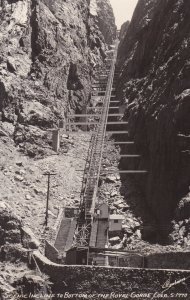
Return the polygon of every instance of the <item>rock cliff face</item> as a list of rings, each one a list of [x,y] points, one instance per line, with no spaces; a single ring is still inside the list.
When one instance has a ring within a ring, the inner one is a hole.
[[[7,298],[9,299],[13,299],[18,297],[18,292],[22,292],[23,288],[28,287],[30,281],[33,287],[36,291],[40,291],[40,282],[42,285],[43,278],[39,276],[34,276],[33,272],[29,271],[27,264],[28,260],[28,251],[32,251],[38,248],[39,243],[33,235],[29,228],[22,228],[22,223],[21,219],[16,216],[13,212],[11,207],[5,202],[1,201],[0,204],[0,270],[1,268],[0,277],[0,295],[1,299]],[[36,282],[32,281],[32,277],[36,277]]]
[[[66,175],[69,190],[67,203],[75,203],[75,187],[81,188],[81,179],[78,173],[74,175],[75,171],[79,166],[79,160],[85,161],[85,157],[88,147],[88,141],[81,135],[74,144],[72,137],[68,139],[63,137],[58,158],[51,149],[47,150],[51,142],[48,129],[56,127],[59,120],[65,119],[66,112],[81,112],[89,100],[91,84],[96,66],[102,65],[106,56],[105,51],[116,35],[113,12],[108,0],[0,0],[0,7],[0,146],[0,183],[1,187],[0,212],[0,298],[14,299],[18,297],[16,288],[23,293],[27,290],[40,291],[43,279],[29,271],[27,264],[29,260],[28,254],[30,249],[36,244],[35,240],[28,241],[29,230],[24,232],[23,224],[34,230],[39,228],[37,235],[43,246],[44,230],[44,195],[46,199],[46,179],[43,183],[42,175],[48,171],[55,170],[57,166],[62,175],[58,174],[56,180],[60,180],[60,184],[55,183],[51,190],[54,195],[54,186],[60,196],[55,195],[54,199],[60,201],[61,207],[63,206],[63,196],[67,197],[67,189],[64,177]],[[55,223],[59,209],[59,204],[52,204],[49,211],[49,226]],[[44,159],[36,161],[30,158],[41,152],[46,151],[48,162]],[[37,188],[36,182],[40,183],[45,190]],[[57,190],[58,185],[65,189],[61,192]],[[28,183],[23,176],[30,176]],[[31,170],[23,170],[27,164]],[[41,214],[38,204],[43,205]],[[70,151],[71,158],[67,157],[67,151]],[[34,184],[30,175],[34,173]],[[81,143],[82,149],[76,148]],[[76,160],[75,167],[71,164]],[[62,162],[68,166],[61,166]],[[36,205],[36,197],[39,197]],[[28,155],[23,155],[20,151]],[[27,236],[25,240],[23,234]],[[51,212],[55,209],[56,213]]]
[[[28,131],[32,136],[33,126],[37,126],[41,128],[50,128],[56,125],[59,119],[64,119],[65,110],[81,111],[89,99],[90,88],[94,67],[102,62],[105,57],[105,53],[106,43],[111,43],[114,38],[116,30],[114,23],[114,18],[112,9],[108,1],[100,0],[91,0],[57,1],[46,0],[42,1],[36,0],[22,0],[14,1],[2,0],[0,7],[0,24],[1,28],[0,39],[0,110],[3,121],[10,124],[6,127],[14,137],[15,141],[19,143],[23,142]]]
[[[126,22],[122,24],[120,31],[119,40],[120,38],[120,42],[121,44],[122,40],[125,36],[127,32],[130,22],[131,21],[126,21]]]
[[[124,159],[120,164],[123,166],[149,170],[146,178],[140,177],[136,178],[145,196],[146,202],[157,222],[164,230],[174,216],[174,210],[177,209],[179,218],[190,218],[188,207],[190,199],[188,195],[190,182],[190,91],[189,75],[190,63],[190,55],[189,51],[190,41],[189,25],[190,11],[190,2],[183,0],[140,0],[137,6],[132,20],[120,45],[118,63],[121,69],[118,86],[118,95],[126,107],[125,114],[129,121],[130,138],[135,140],[136,151],[142,155],[139,163],[129,166]],[[179,200],[183,201],[178,208]],[[178,213],[182,209],[184,213]]]

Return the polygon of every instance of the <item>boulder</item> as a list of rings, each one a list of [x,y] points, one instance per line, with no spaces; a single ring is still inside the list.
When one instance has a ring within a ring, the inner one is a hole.
[[[35,186],[34,191],[36,194],[40,194],[44,195],[48,192],[47,191],[46,189],[36,188]]]
[[[128,207],[124,206],[126,205],[122,203],[120,204],[118,204],[118,209],[125,210],[126,209],[127,211]]]
[[[130,226],[126,225],[122,225],[122,231],[128,235],[132,235],[134,232],[131,228]]]
[[[20,175],[15,175],[14,178],[16,181],[23,181],[24,179],[24,177]]]
[[[177,224],[174,225],[174,230],[179,230],[179,225]]]
[[[183,239],[184,245],[186,247],[190,247],[190,239],[189,241],[186,237]]]
[[[120,208],[118,207],[122,204],[123,206],[123,201],[121,200],[119,200],[115,202],[114,201],[113,205],[118,208]]]
[[[7,68],[9,72],[14,72],[12,73],[16,72],[16,64],[14,58],[10,57],[7,59]]]
[[[11,220],[6,223],[6,229],[9,230],[13,230],[18,229],[19,225],[20,227],[20,222],[19,224],[18,220],[15,220],[13,219]]]
[[[105,181],[108,183],[115,183],[116,181],[117,180],[115,175],[110,175],[106,177]]]
[[[185,226],[182,226],[179,231],[179,237],[182,238],[183,238],[186,231],[186,230]]]
[[[22,175],[26,173],[27,172],[23,169],[19,170],[16,170],[15,173],[19,175]]]
[[[140,228],[140,223],[136,221],[134,221],[131,226],[133,226],[134,229],[136,229]]]
[[[62,134],[61,138],[68,140],[69,139],[69,135],[67,134]]]
[[[138,230],[136,230],[135,234],[139,240],[140,239],[142,238],[141,232],[138,228]]]
[[[120,250],[124,248],[123,243],[118,243],[120,244],[113,245],[112,248],[116,250]]]
[[[113,237],[109,239],[110,244],[113,245],[117,244],[121,242],[121,240],[119,236],[115,237]]]
[[[23,165],[23,162],[22,161],[18,161],[17,163],[16,161],[16,165],[20,167],[24,166]]]
[[[6,242],[12,244],[17,244],[21,242],[21,234],[20,230],[16,229],[11,229],[13,230],[9,230],[5,232],[5,244]]]
[[[104,192],[104,195],[109,196],[110,196],[110,192]]]
[[[26,200],[31,200],[32,197],[30,196],[32,195],[26,194],[25,197]]]
[[[112,191],[110,195],[112,197],[114,197],[118,195],[118,192],[116,191]]]

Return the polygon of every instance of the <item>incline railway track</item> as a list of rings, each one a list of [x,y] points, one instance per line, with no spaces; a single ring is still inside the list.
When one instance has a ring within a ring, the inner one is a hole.
[[[89,245],[91,229],[91,225],[94,213],[95,206],[97,193],[98,189],[98,185],[101,169],[102,153],[103,151],[104,141],[106,134],[106,129],[108,117],[110,101],[112,92],[112,88],[115,70],[115,66],[117,57],[118,39],[116,42],[110,69],[108,73],[108,79],[100,119],[96,131],[93,135],[89,152],[88,154],[87,163],[84,174],[83,181],[83,185],[81,194],[81,198],[79,211],[79,216],[77,221],[77,225],[72,246],[81,247]],[[107,74],[102,74],[103,79],[107,77]]]
[[[114,139],[113,144],[122,147],[128,147],[133,146],[134,142],[128,140],[128,131],[126,129],[128,122],[120,119],[124,115],[119,110],[119,106],[120,101],[116,99],[115,89],[114,85],[117,78],[116,62],[117,58],[117,52],[119,41],[117,39],[109,54],[111,56],[104,66],[96,75],[96,79],[92,86],[91,99],[96,108],[94,113],[92,107],[86,109],[86,113],[78,114],[67,114],[67,118],[65,128],[70,132],[74,126],[82,126],[83,130],[94,129],[90,130],[91,138],[84,170],[78,170],[83,172],[82,186],[80,196],[80,203],[79,208],[72,218],[64,216],[60,224],[56,237],[54,245],[56,249],[61,257],[61,261],[70,264],[89,264],[93,259],[90,250],[94,251],[94,257],[99,253],[103,252],[102,256],[98,254],[98,265],[104,265],[108,264],[107,254],[109,249],[106,250],[108,244],[109,218],[102,220],[97,216],[98,202],[97,196],[100,177],[102,172],[105,174],[112,174],[116,172],[122,174],[146,174],[146,170],[120,170],[116,169],[102,170],[102,157],[105,144],[108,138],[112,135],[119,137]],[[140,155],[133,153],[124,152],[121,156],[121,159],[138,159]]]

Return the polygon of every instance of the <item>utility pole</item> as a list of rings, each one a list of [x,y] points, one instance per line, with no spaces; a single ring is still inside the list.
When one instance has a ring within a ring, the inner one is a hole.
[[[48,180],[47,193],[46,209],[45,222],[46,227],[48,224],[48,216],[49,202],[50,188],[50,178],[52,175],[56,175],[55,173],[51,173],[50,172],[42,174],[45,176],[48,176]]]

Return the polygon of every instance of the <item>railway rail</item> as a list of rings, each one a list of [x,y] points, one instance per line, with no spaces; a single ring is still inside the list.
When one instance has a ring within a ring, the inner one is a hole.
[[[108,243],[108,234],[109,220],[97,218],[97,204],[98,202],[97,195],[100,177],[109,174],[117,173],[122,175],[146,176],[147,170],[119,170],[111,168],[107,170],[102,170],[102,158],[104,147],[108,137],[114,135],[113,145],[124,147],[129,145],[133,146],[135,142],[128,140],[128,130],[125,130],[128,122],[121,119],[123,115],[119,110],[119,106],[120,101],[116,98],[114,85],[117,74],[116,68],[117,50],[119,41],[116,39],[115,46],[112,51],[113,55],[109,62],[109,69],[107,64],[105,69],[102,69],[99,73],[97,78],[92,87],[92,98],[96,103],[98,110],[93,111],[92,107],[86,108],[86,114],[69,114],[67,111],[67,121],[64,127],[70,131],[77,126],[84,126],[83,129],[89,130],[89,126],[93,126],[91,133],[91,138],[84,170],[78,170],[83,172],[82,186],[80,196],[80,203],[78,211],[73,220],[64,217],[58,232],[57,239],[55,243],[55,248],[66,257],[66,264],[82,264],[87,265],[92,259],[92,254],[97,260],[99,265],[106,265],[109,259],[106,248]],[[125,153],[125,150],[121,156],[121,159],[138,159],[140,155],[133,153]],[[97,251],[106,251],[103,257],[97,255]],[[97,102],[95,97],[102,99]]]
[[[91,225],[93,218],[95,207],[97,193],[98,189],[98,185],[101,169],[102,153],[103,151],[104,141],[106,134],[106,129],[108,117],[110,101],[112,90],[113,81],[114,77],[115,67],[117,56],[118,40],[115,41],[115,47],[112,60],[110,69],[108,73],[108,80],[107,84],[103,103],[102,110],[99,122],[97,126],[96,133],[94,133],[91,144],[91,148],[88,154],[87,163],[87,167],[85,170],[83,180],[83,186],[80,199],[80,207],[79,209],[80,213],[77,222],[77,226],[74,237],[72,246],[81,247],[88,246],[90,241]]]

